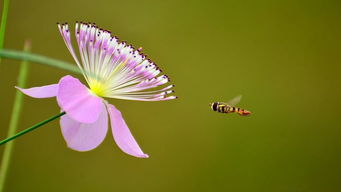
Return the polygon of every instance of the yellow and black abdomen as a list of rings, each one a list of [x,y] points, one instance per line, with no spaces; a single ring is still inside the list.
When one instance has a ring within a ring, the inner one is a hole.
[[[237,107],[230,107],[228,114],[229,113],[236,113],[242,116],[246,116],[251,114],[251,112],[247,110]]]

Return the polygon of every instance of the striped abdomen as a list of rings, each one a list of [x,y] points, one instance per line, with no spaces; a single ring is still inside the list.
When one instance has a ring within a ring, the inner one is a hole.
[[[211,107],[213,111],[216,111],[222,113],[238,113],[240,115],[245,116],[251,114],[251,112],[241,108],[237,107],[233,107],[228,105],[224,103],[217,102],[213,102],[215,103],[212,103]]]

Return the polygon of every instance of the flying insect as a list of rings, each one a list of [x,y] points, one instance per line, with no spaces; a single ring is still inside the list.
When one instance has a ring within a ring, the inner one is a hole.
[[[247,116],[251,114],[251,112],[247,110],[237,107],[234,106],[239,103],[242,97],[243,96],[239,95],[234,98],[226,103],[222,102],[214,102],[210,104],[212,110],[221,113],[227,113],[225,114],[232,113],[236,113],[242,116]]]

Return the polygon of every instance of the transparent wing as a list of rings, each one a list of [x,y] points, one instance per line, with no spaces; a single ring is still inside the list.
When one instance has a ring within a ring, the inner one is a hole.
[[[227,104],[231,106],[235,106],[237,104],[241,101],[242,95],[239,95],[235,97],[234,98],[227,102]]]

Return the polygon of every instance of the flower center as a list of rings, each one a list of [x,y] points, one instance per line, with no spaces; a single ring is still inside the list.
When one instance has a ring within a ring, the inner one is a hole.
[[[104,97],[105,95],[106,85],[101,82],[96,80],[92,80],[90,84],[89,82],[90,89],[94,94],[100,97]]]

